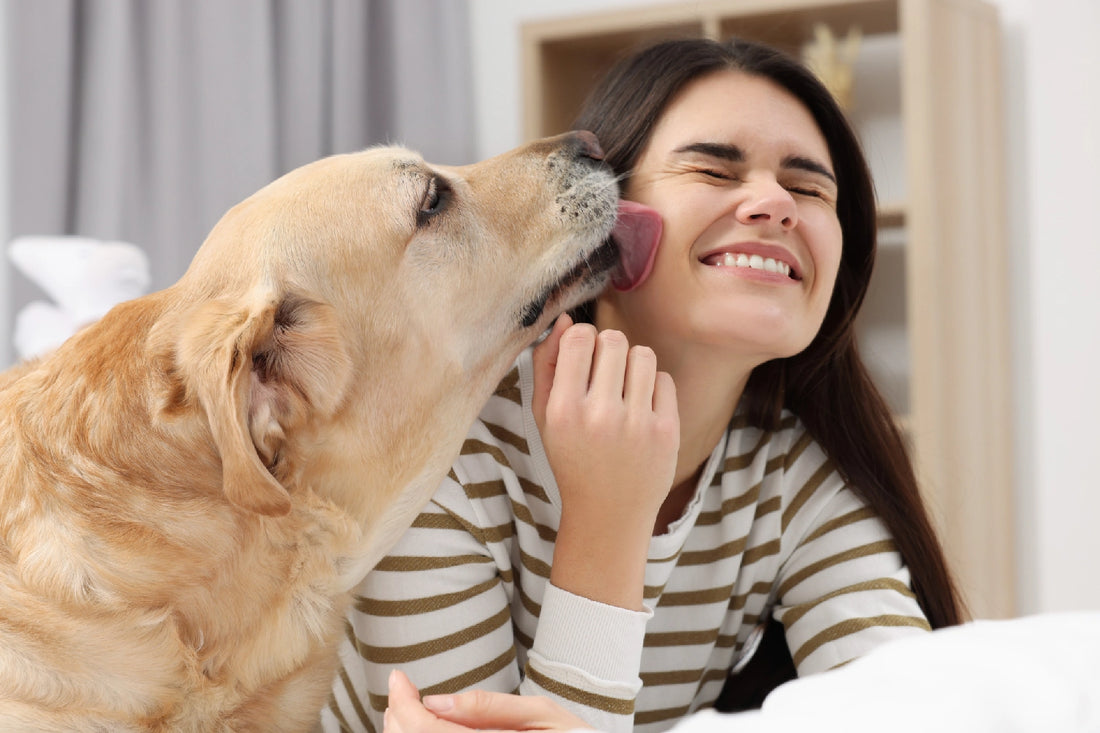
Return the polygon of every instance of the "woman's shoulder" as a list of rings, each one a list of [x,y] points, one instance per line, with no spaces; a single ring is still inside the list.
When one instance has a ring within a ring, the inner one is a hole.
[[[797,415],[785,408],[775,429],[767,429],[751,424],[745,412],[738,412],[731,421],[727,437],[726,459],[727,467],[733,467],[760,464],[771,472],[778,468],[788,469],[798,463],[806,461],[819,463],[825,459],[824,451]]]

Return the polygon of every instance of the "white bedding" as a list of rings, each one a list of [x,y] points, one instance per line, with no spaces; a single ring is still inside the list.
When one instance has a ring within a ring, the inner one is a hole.
[[[859,660],[834,671],[795,680],[779,687],[767,698],[761,710],[729,715],[704,710],[683,720],[674,730],[678,733],[908,733],[1100,733],[1100,611],[1044,614],[1005,621],[980,621],[890,643]]]

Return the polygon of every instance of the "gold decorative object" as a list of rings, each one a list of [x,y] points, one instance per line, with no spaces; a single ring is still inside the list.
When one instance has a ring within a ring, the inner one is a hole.
[[[848,110],[852,102],[853,67],[857,58],[862,37],[861,29],[857,26],[850,28],[846,36],[842,39],[837,38],[829,27],[821,22],[813,26],[814,38],[803,46],[802,59],[808,68],[815,73],[832,94],[843,109]]]

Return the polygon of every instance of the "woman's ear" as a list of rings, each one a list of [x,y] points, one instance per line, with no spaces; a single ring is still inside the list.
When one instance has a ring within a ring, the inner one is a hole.
[[[205,412],[214,442],[221,457],[223,490],[230,503],[261,515],[278,516],[290,512],[290,498],[284,481],[290,472],[283,449],[295,430],[313,417],[331,415],[340,405],[351,378],[351,363],[343,343],[332,307],[294,295],[267,296],[235,303],[223,299],[204,303],[188,316],[176,350],[178,366],[187,375],[188,389],[197,397]]]

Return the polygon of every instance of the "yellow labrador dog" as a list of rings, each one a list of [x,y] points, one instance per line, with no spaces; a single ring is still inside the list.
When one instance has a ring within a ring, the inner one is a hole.
[[[231,209],[214,228],[181,281],[163,291],[120,305],[41,361],[17,367],[0,378],[0,731],[294,731],[310,729],[328,692],[347,593],[411,522],[446,472],[478,410],[518,353],[562,311],[593,295],[616,275],[622,288],[636,283],[653,259],[655,214],[620,202],[592,134],[578,133],[542,141],[466,168],[433,167],[405,148],[382,148],[328,158],[293,171]],[[619,209],[634,224],[611,238]]]

